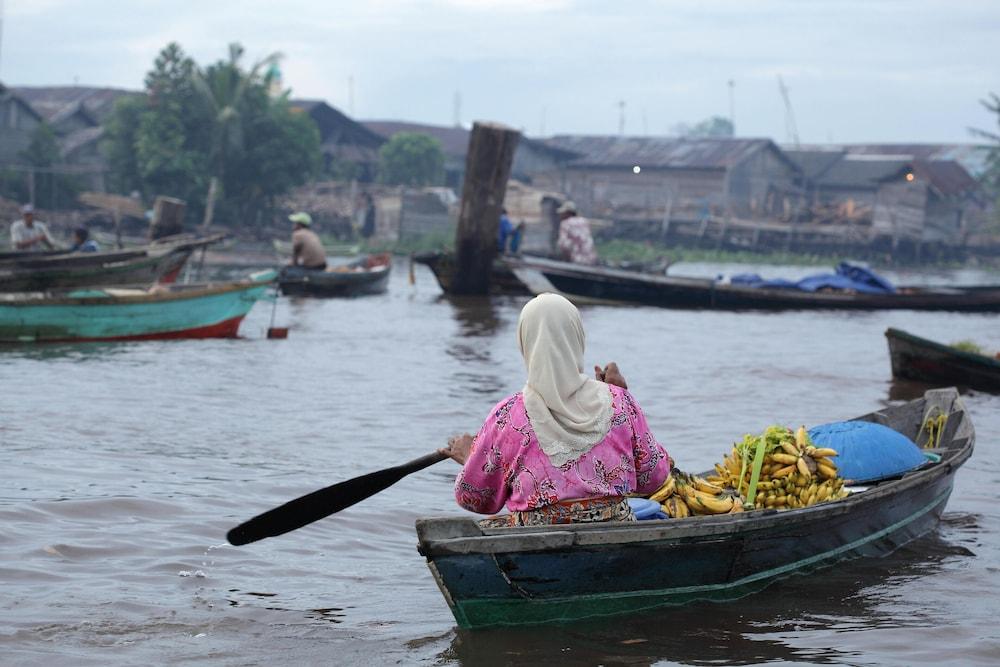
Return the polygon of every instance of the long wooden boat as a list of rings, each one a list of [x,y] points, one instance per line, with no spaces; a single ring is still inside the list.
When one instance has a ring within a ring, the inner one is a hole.
[[[434,275],[442,290],[447,294],[452,293],[452,287],[457,268],[454,254],[448,252],[433,251],[414,254],[412,258],[414,262],[427,266]],[[531,295],[532,293],[525,284],[516,277],[511,269],[503,260],[498,258],[492,264],[490,284],[490,293],[498,295]]]
[[[296,266],[283,268],[278,279],[279,285],[283,294],[291,296],[336,297],[349,297],[381,293],[386,291],[392,264],[391,254],[378,254],[363,257],[349,263],[333,266],[323,270],[311,270]]]
[[[991,392],[1000,392],[1000,360],[983,355],[964,351],[889,327],[885,333],[888,343],[893,378],[903,378],[943,386],[956,385]]]
[[[765,509],[733,514],[647,521],[484,529],[470,517],[423,519],[416,522],[418,546],[459,625],[464,628],[554,622],[633,612],[702,600],[723,602],[742,597],[794,573],[806,573],[850,558],[884,555],[935,528],[951,493],[956,472],[972,453],[976,434],[955,388],[928,391],[920,399],[857,418],[886,425],[925,445],[928,435],[922,431],[925,416],[940,411],[948,417],[941,437],[929,451],[929,464],[901,476],[857,488],[846,498],[798,509]]]
[[[194,338],[216,338],[235,337],[241,322],[256,301],[263,296],[276,276],[276,271],[263,271],[252,275],[248,280],[219,284],[155,286],[149,289],[124,288],[81,289],[64,292],[0,294],[0,343],[72,342]]]
[[[557,292],[578,303],[624,303],[676,308],[787,310],[792,309],[840,309],[863,310],[896,309],[995,312],[1000,311],[1000,285],[960,287],[900,287],[893,294],[869,294],[838,291],[808,292],[793,289],[748,287],[709,279],[656,275],[596,266],[587,266],[540,258],[504,258],[504,262],[519,280],[534,293]]]
[[[195,250],[221,240],[222,234],[203,238],[177,237],[134,248],[93,253],[50,252],[42,253],[4,253],[0,258],[0,292],[39,291],[104,286],[133,285],[147,285],[157,282],[170,283],[176,278],[184,264]]]

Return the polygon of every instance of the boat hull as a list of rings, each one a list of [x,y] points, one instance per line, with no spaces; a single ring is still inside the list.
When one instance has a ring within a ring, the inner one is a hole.
[[[888,343],[893,376],[941,386],[956,385],[991,392],[1000,392],[1000,361],[982,355],[966,352],[895,329],[890,328],[885,333]]]
[[[236,337],[240,323],[258,299],[264,296],[268,286],[267,282],[248,282],[143,295],[115,295],[113,290],[102,295],[72,294],[62,298],[38,298],[17,303],[0,300],[0,343],[116,341],[133,340]]]
[[[299,267],[285,267],[279,276],[278,282],[282,294],[289,296],[320,297],[352,297],[384,293],[387,289],[391,268],[391,260],[386,256],[377,260],[378,264],[371,267],[365,266],[365,258],[345,266],[352,268],[357,267],[358,270],[335,270],[315,271],[303,269]]]
[[[590,524],[511,529],[481,529],[470,519],[417,521],[420,548],[459,625],[466,628],[556,622],[633,612],[703,600],[720,602],[738,599],[792,574],[806,574],[849,558],[882,556],[935,528],[952,491],[955,472],[972,453],[974,434],[954,389],[927,393],[948,414],[955,414],[948,441],[953,445],[940,463],[835,501],[795,510],[766,509],[731,515],[625,523]],[[918,429],[929,399],[919,399],[901,412],[912,432]],[[861,418],[881,421],[879,413]]]

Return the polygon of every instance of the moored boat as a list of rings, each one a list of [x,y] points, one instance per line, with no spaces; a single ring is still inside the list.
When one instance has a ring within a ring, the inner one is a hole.
[[[897,309],[990,312],[1000,312],[1000,285],[958,287],[954,286],[927,287],[901,286],[891,293],[865,293],[845,290],[809,291],[776,287],[756,287],[707,279],[648,274],[596,266],[588,266],[546,259],[521,257],[502,260],[517,278],[535,294],[546,292],[559,293],[577,303],[623,303],[675,308],[693,308],[743,310],[837,309],[864,310]]]
[[[928,464],[904,474],[853,488],[849,497],[798,509],[764,509],[732,514],[661,520],[507,528],[482,528],[471,517],[417,520],[418,546],[461,628],[554,622],[634,612],[700,600],[729,601],[761,589],[787,575],[809,572],[851,558],[884,555],[935,528],[952,491],[956,471],[973,454],[975,431],[955,388],[928,391],[921,399],[856,418],[885,425],[926,446],[931,436],[924,428],[929,419],[944,415],[943,425],[927,454]]]
[[[391,255],[385,253],[362,257],[349,263],[328,267],[324,270],[312,270],[296,266],[286,267],[281,270],[278,280],[282,294],[292,296],[335,297],[348,297],[382,293],[387,289],[392,262]]]
[[[216,338],[235,337],[241,322],[257,300],[262,298],[277,274],[273,271],[262,271],[247,280],[220,284],[156,286],[150,289],[120,288],[81,289],[63,292],[0,294],[0,343],[72,342],[193,338]]]
[[[165,283],[173,282],[190,255],[197,249],[219,241],[223,235],[202,238],[184,237],[168,239],[140,247],[96,253],[60,252],[32,253],[28,252],[4,253],[0,258],[0,292],[21,292],[127,285],[148,285],[158,281]]]
[[[1000,360],[972,352],[965,351],[910,334],[901,330],[890,328],[885,333],[888,344],[893,378],[903,378],[943,386],[956,385],[991,392],[1000,392]]]

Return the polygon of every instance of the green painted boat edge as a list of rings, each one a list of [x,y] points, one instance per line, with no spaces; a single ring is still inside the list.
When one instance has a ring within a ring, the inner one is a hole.
[[[506,600],[492,598],[460,601],[453,601],[452,611],[460,628],[471,629],[571,621],[639,612],[662,607],[678,606],[699,600],[714,602],[732,601],[758,591],[775,580],[791,575],[808,573],[839,560],[842,555],[888,535],[920,518],[948,499],[954,486],[950,484],[947,489],[925,506],[907,517],[867,536],[822,553],[728,583],[634,592],[593,594],[561,598]]]

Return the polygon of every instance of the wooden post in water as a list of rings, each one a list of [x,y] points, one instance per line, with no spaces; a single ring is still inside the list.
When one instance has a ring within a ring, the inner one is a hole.
[[[452,292],[458,294],[489,294],[492,261],[496,255],[499,218],[515,150],[520,136],[520,132],[498,124],[476,122],[470,134],[461,204],[455,239],[456,271],[451,287]]]

